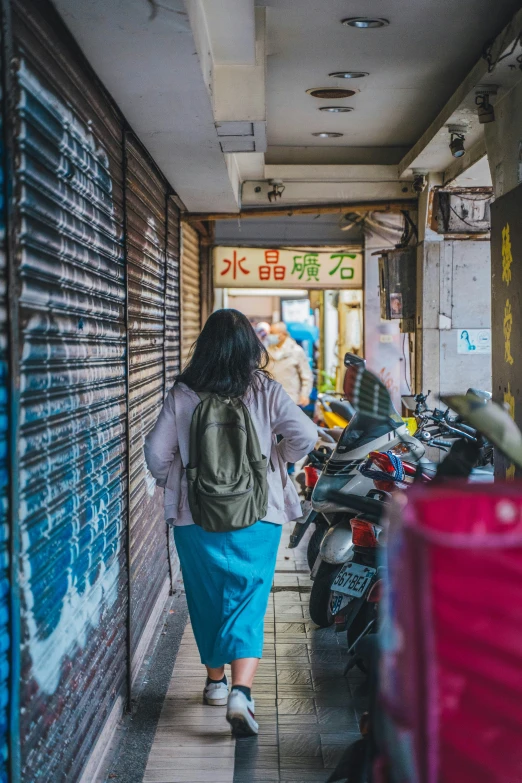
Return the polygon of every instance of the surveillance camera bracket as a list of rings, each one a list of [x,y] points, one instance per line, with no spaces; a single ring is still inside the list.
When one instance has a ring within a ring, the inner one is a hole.
[[[448,131],[452,136],[452,134],[464,136],[468,130],[468,124],[462,124],[459,125],[455,124],[449,124],[446,126]]]
[[[277,199],[281,199],[285,188],[284,184],[282,179],[271,179],[268,184],[272,186],[272,190],[268,191],[267,196],[270,203],[277,201]]]
[[[492,96],[497,94],[499,89],[499,85],[481,84],[482,85],[477,85],[475,89],[475,93],[476,97],[483,96]]]

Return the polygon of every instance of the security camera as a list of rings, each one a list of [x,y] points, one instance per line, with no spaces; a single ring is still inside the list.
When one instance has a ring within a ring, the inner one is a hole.
[[[449,147],[453,157],[457,158],[462,157],[465,153],[465,136],[462,134],[452,134],[450,143]]]
[[[412,185],[413,189],[416,193],[423,193],[427,186],[427,178],[425,174],[416,174],[413,181]]]
[[[468,126],[463,124],[464,125],[450,125],[446,126],[450,136],[450,141],[449,148],[454,158],[461,158],[465,153],[465,139]]]

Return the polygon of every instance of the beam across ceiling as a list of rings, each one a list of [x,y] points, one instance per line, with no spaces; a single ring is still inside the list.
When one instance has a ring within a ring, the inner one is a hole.
[[[443,175],[443,184],[446,185],[451,183],[461,175],[480,161],[487,155],[486,143],[483,135],[480,140],[468,150],[465,153],[461,158],[455,158],[445,171]],[[487,182],[484,184],[490,184]]]
[[[299,165],[292,164],[288,165],[274,165],[266,164],[264,170],[264,178],[268,180],[273,179],[280,179],[287,182],[399,182],[399,174],[397,165],[368,164],[344,165],[305,164]]]
[[[398,167],[400,176],[404,176],[413,168],[442,172],[449,168],[453,161],[449,148],[449,134],[446,125],[463,123],[467,125],[467,138],[472,146],[479,148],[480,141],[483,136],[483,127],[479,124],[476,115],[475,97],[474,92],[479,84],[497,84],[503,90],[511,89],[522,75],[515,60],[517,54],[515,50],[522,31],[522,9],[520,9],[488,48],[487,54],[478,61],[458,87],[435,119],[412,148],[403,158]],[[504,59],[502,73],[498,73],[498,62]],[[475,162],[470,155],[469,166]],[[511,59],[507,59],[506,54],[511,52]],[[513,60],[515,68],[508,67]]]
[[[190,223],[197,223],[201,221],[233,220],[255,218],[266,218],[275,216],[312,215],[354,212],[398,212],[417,209],[417,200],[409,199],[405,200],[327,204],[308,205],[295,207],[287,206],[253,209],[245,209],[235,213],[185,213],[181,216],[183,221]]]

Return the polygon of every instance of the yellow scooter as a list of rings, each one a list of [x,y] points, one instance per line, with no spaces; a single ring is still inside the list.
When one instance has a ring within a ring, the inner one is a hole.
[[[351,404],[345,400],[341,400],[342,394],[320,393],[317,399],[315,414],[315,420],[320,426],[324,426],[326,429],[345,428],[353,416],[355,411]]]

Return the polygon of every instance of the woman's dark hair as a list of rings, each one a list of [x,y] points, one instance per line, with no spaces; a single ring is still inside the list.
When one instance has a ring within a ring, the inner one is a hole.
[[[206,322],[204,327],[192,348],[190,359],[186,367],[176,378],[176,382],[182,382],[197,392],[207,391],[232,397],[241,397],[258,385],[260,371],[266,375],[265,369],[269,361],[268,353],[258,338],[251,324],[245,315],[234,309],[222,309],[213,313]]]

